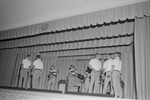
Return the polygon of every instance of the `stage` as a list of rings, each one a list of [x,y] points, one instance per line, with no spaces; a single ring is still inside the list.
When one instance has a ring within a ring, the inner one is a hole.
[[[29,89],[25,90],[27,89],[14,88],[4,87],[0,87],[0,100],[132,100],[130,99],[126,99],[122,98],[124,99],[113,98],[113,96],[104,95],[100,95],[94,94],[96,95],[91,94],[81,93],[73,93],[69,92],[64,94],[63,95],[61,91],[51,91],[43,90]]]

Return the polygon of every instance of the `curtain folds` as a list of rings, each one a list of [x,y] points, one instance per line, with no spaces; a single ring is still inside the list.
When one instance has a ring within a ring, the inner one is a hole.
[[[149,16],[150,16],[150,1],[146,0],[146,1],[134,4],[124,6],[115,8],[108,9],[100,11],[98,11],[81,15],[65,18],[57,20],[55,20],[47,22],[34,25],[32,25],[20,28],[12,29],[13,30],[1,31],[0,34],[0,40],[8,39],[13,38],[13,39],[26,36],[30,36],[35,35],[46,32],[50,32],[69,29],[81,27],[93,25],[99,24],[103,24],[105,22],[107,23],[119,21],[120,20],[133,19],[136,17],[143,17],[144,15]]]
[[[94,53],[97,52],[101,53],[106,60],[106,54],[108,53],[121,52],[121,58],[123,66],[122,69],[122,79],[125,84],[123,92],[124,92],[124,97],[127,98],[136,98],[136,94],[135,81],[134,65],[133,56],[133,44],[129,45],[131,46],[116,47],[106,48],[91,49],[87,49],[84,51],[78,51],[76,50],[72,51],[72,55],[69,51],[68,53],[64,52],[63,53],[62,55],[66,55],[68,56],[56,56],[56,52],[42,53],[41,52],[43,63],[44,61],[44,71],[41,82],[41,89],[46,89],[47,81],[48,83],[48,79],[47,77],[49,68],[53,65],[57,68],[56,69],[60,71],[57,78],[57,82],[56,83],[60,80],[66,80],[67,74],[68,76],[69,67],[71,64],[75,66],[75,67],[78,72],[79,73],[83,75],[85,74],[85,71],[88,65],[88,63],[93,56]],[[76,78],[75,82],[76,86],[79,81],[78,79],[77,79]],[[58,89],[58,84],[56,84],[55,87],[55,89]],[[83,55],[84,54],[86,55]]]
[[[122,43],[127,44],[131,42],[130,40],[132,40],[132,36],[130,37],[134,32],[134,21],[125,21],[125,22],[106,25],[98,26],[100,27],[89,28],[78,30],[73,31],[56,33],[52,34],[45,34],[37,36],[31,37],[22,38],[13,40],[4,41],[0,41],[0,47],[1,49],[6,48],[12,48],[28,46],[34,46],[46,44],[47,45],[56,43],[60,43],[58,44],[56,45],[49,45],[52,46],[51,48],[57,49],[57,45],[58,47],[61,43],[72,42],[68,44],[64,47],[64,49],[68,49],[68,45],[72,45],[76,44],[80,45],[84,47],[91,47],[90,44],[94,47],[108,46],[111,45],[122,45]],[[85,42],[89,42],[89,45],[86,45]],[[120,37],[118,38],[113,38],[115,37]],[[114,41],[115,39],[115,42],[111,42],[112,41]],[[108,41],[110,41],[109,42],[105,42]],[[80,46],[77,47],[80,48]],[[94,46],[93,44],[94,42]],[[125,37],[122,37],[123,36]],[[110,44],[111,43],[113,44]]]
[[[50,67],[52,64],[55,65],[57,70],[61,70],[59,74],[56,82],[57,82],[61,79],[66,79],[68,70],[69,70],[69,66],[72,64],[75,66],[78,72],[84,75],[85,74],[85,70],[87,66],[89,61],[93,56],[96,52],[98,52],[104,55],[108,53],[121,52],[122,55],[123,69],[122,68],[123,77],[122,77],[125,84],[124,93],[124,97],[127,98],[135,98],[134,78],[133,68],[133,58],[132,60],[133,54],[133,45],[131,44],[127,46],[114,46],[99,48],[92,48],[78,49],[74,49],[58,51],[49,51],[48,53],[44,52],[41,52],[42,60],[44,63],[44,71],[43,71],[40,83],[40,89],[46,89],[48,79],[47,77],[48,71]],[[32,61],[39,52],[43,50],[37,46],[33,47],[21,48],[19,48],[17,53],[16,54],[15,59],[11,58],[9,58],[14,60],[8,65],[11,65],[8,67],[10,68],[12,77],[8,78],[12,80],[6,81],[8,80],[4,78],[3,79],[1,82],[3,83],[0,84],[1,86],[5,86],[7,82],[9,82],[7,86],[17,87],[19,76],[19,72],[21,61],[25,58],[27,54],[31,54],[32,60]],[[1,52],[0,55],[4,55],[2,56],[1,57],[1,62],[4,60],[6,61],[2,63],[1,64],[3,65],[8,64],[5,55],[9,55],[8,54],[7,52]],[[1,71],[3,71],[2,74],[0,74],[1,77],[9,77],[7,74],[8,72],[7,73],[8,66],[7,69],[3,66],[1,66]],[[86,45],[90,44],[90,46],[94,45],[86,41]],[[75,46],[67,45],[69,46],[65,46],[65,47],[70,48]],[[75,81],[76,85],[79,81],[77,78]],[[58,89],[58,84],[56,84],[55,89]],[[53,49],[46,46],[43,48]],[[76,44],[75,44],[77,48],[80,45]],[[114,40],[110,41],[112,42],[116,41]],[[13,64],[14,66],[15,67],[9,67],[12,66]],[[60,48],[63,48],[61,45]],[[10,50],[9,53],[11,53]]]
[[[150,17],[144,17],[140,18],[135,18],[135,39],[134,37],[135,43],[135,65],[136,77],[137,93],[138,99],[143,100],[149,100],[150,96],[149,93],[150,95],[150,85],[149,87],[150,81],[150,77],[149,79],[150,73],[149,74],[150,68],[150,54],[149,56],[150,52]]]
[[[13,73],[15,66],[16,59],[17,55],[17,49],[9,49],[7,50],[0,50],[0,63],[1,61],[0,66],[0,86],[10,86],[11,84]]]
[[[38,52],[28,51],[27,52],[26,48],[21,48],[23,49],[19,49],[16,57],[14,63],[15,61],[15,66],[14,64],[15,67],[11,70],[13,70],[13,74],[11,78],[11,81],[9,86],[13,87],[17,87],[18,85],[19,76],[20,72],[19,74],[20,70],[20,66],[22,62],[22,60],[26,58],[27,55],[31,55],[31,62],[33,63],[34,60],[37,54],[40,54]],[[9,67],[11,68],[10,65]]]
[[[125,84],[124,91],[124,97],[127,98],[135,98],[135,87],[134,83],[133,60],[133,46],[132,44],[128,46],[109,47],[101,48],[86,49],[82,50],[77,50],[61,51],[45,53],[41,53],[43,64],[44,62],[44,68],[41,79],[40,84],[40,89],[46,89],[47,84],[48,80],[47,75],[48,75],[48,71],[51,65],[55,65],[57,70],[60,70],[58,77],[56,82],[57,82],[61,79],[66,79],[67,75],[67,73],[69,70],[70,65],[73,64],[79,73],[83,75],[85,74],[85,70],[87,66],[89,61],[93,56],[96,52],[98,52],[104,55],[103,57],[106,58],[105,54],[109,53],[120,52],[122,53],[121,59],[123,63],[123,68],[122,70],[123,76],[122,78]],[[37,54],[40,54],[37,52],[33,52],[33,49],[28,50],[25,48],[20,48],[17,52],[14,50],[1,51],[0,54],[1,56],[0,61],[2,62],[3,60],[3,63],[1,63],[1,72],[0,76],[1,76],[0,86],[9,86],[16,87],[18,83],[19,76],[19,72],[21,61],[25,58],[27,54],[30,54],[32,58],[32,62]],[[75,81],[76,85],[79,81],[77,78]],[[58,89],[58,84],[56,84],[55,89]],[[15,55],[13,56],[12,57],[12,52]],[[3,56],[7,55],[6,56],[6,57]],[[9,60],[9,64],[8,61],[8,59]],[[40,48],[35,48],[38,49]]]
[[[48,80],[47,76],[49,68],[53,64],[55,65],[57,70],[61,70],[58,76],[57,81],[61,79],[66,79],[70,64],[74,64],[76,68],[81,74],[85,74],[85,70],[89,61],[93,55],[98,52],[104,55],[107,53],[121,52],[122,55],[121,58],[123,65],[122,70],[123,76],[122,78],[125,84],[124,91],[124,98],[137,98],[143,100],[149,100],[150,96],[150,82],[149,78],[150,74],[150,63],[149,59],[150,59],[149,53],[150,49],[150,16],[150,1],[145,1],[139,3],[121,7],[114,8],[82,15],[52,21],[35,25],[28,26],[16,29],[0,32],[0,86],[9,86],[16,87],[18,83],[19,74],[19,70],[21,62],[26,56],[27,54],[31,54],[32,62],[37,54],[41,54],[44,65],[44,71],[41,78],[40,85],[40,89],[46,89],[47,82]],[[52,31],[69,29],[86,26],[95,25],[98,24],[102,24],[95,27],[84,28],[65,31],[53,33],[49,33],[38,35],[38,34],[46,32],[52,32]],[[125,19],[135,19],[133,20],[127,20]],[[108,23],[110,24],[104,24],[104,22]],[[58,84],[54,87],[57,88]],[[11,39],[6,41],[5,39]]]
[[[135,70],[134,72],[135,68],[133,67],[135,67],[134,63],[133,48],[133,44],[128,51],[127,49],[127,52],[122,52],[121,58],[122,64],[122,76],[124,77],[122,77],[124,84],[124,92],[123,90],[124,94],[124,97],[127,98],[132,99],[136,99],[137,97],[136,91],[136,87],[135,82],[136,84],[135,77]]]

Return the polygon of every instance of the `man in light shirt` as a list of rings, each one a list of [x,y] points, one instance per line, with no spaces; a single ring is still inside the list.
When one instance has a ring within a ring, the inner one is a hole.
[[[112,77],[110,76],[111,72],[112,65],[113,63],[113,59],[112,59],[110,54],[107,54],[107,59],[104,63],[103,65],[104,71],[106,74],[104,83],[103,94],[106,94],[107,88],[110,81],[111,88],[111,92],[109,93],[112,93],[112,83],[111,85],[112,80],[111,82]]]
[[[92,93],[99,93],[99,79],[100,75],[99,77],[100,73],[101,72],[99,72],[101,68],[101,65],[102,67],[100,60],[99,62],[100,56],[100,54],[96,54],[95,58],[90,60],[89,64],[89,68],[91,68],[92,69],[91,74],[91,79],[89,87],[89,91],[87,92]],[[94,85],[94,90],[93,88]]]
[[[115,54],[115,58],[114,58],[111,72],[112,74],[113,85],[115,94],[115,98],[122,98],[122,91],[120,83],[121,71],[122,63],[120,59],[121,53],[120,52],[116,52]]]
[[[37,55],[34,62],[33,63],[33,68],[34,66],[33,71],[33,77],[32,84],[33,82],[32,88],[34,88],[38,89],[39,87],[39,79],[41,75],[42,71],[44,67],[43,68],[43,63],[40,58],[42,57],[39,55]]]
[[[22,60],[20,73],[19,84],[19,85],[17,86],[22,87],[22,83],[23,84],[23,88],[26,88],[27,86],[27,77],[28,73],[27,73],[30,66],[31,66],[31,62],[30,59],[31,61],[31,56],[29,55],[28,54],[26,58]]]

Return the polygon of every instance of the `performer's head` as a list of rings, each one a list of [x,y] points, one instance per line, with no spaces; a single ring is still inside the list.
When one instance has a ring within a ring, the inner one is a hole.
[[[120,52],[116,52],[115,54],[115,58],[118,57],[121,59],[121,53]]]
[[[54,69],[56,67],[53,65],[51,65],[51,69]]]
[[[72,65],[71,64],[69,70],[74,69],[74,66]]]
[[[42,58],[40,57],[42,56],[38,55],[35,57],[35,60],[38,59]]]
[[[29,60],[31,60],[31,55],[27,55],[27,57],[25,57]]]
[[[100,54],[98,53],[96,53],[95,56],[96,59],[100,59]]]
[[[107,59],[111,59],[111,54],[108,54],[106,55]]]

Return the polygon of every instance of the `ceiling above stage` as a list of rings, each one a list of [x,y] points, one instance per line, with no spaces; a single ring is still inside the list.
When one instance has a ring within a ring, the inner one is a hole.
[[[15,28],[30,25],[48,21],[66,17],[82,14],[105,9],[121,6],[144,1],[148,1],[146,0],[0,0],[0,31]]]

